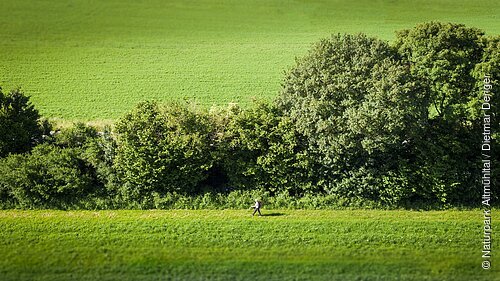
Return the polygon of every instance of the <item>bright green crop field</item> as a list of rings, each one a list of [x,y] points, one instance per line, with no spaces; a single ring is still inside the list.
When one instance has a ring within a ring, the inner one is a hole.
[[[352,211],[279,211],[263,210],[265,216],[253,218],[247,210],[207,210],[193,211],[178,210],[174,211],[0,211],[0,280],[122,280],[343,280],[440,280],[470,281],[475,280],[500,280],[500,261],[495,252],[499,245],[494,239],[491,270],[481,269],[482,231],[482,214],[481,210],[461,211],[431,211],[427,212],[358,210]]]
[[[271,100],[279,91],[283,72],[293,65],[295,57],[303,56],[312,43],[333,33],[355,33],[362,32],[388,40],[394,39],[394,31],[411,27],[420,22],[435,20],[456,22],[480,28],[490,35],[500,34],[500,6],[497,0],[472,1],[466,0],[359,0],[305,1],[283,0],[161,0],[140,1],[133,0],[1,0],[0,5],[0,84],[5,91],[21,86],[44,116],[64,120],[114,120],[140,101],[151,100],[167,101],[188,99],[207,106],[236,102],[246,106],[254,99]]]

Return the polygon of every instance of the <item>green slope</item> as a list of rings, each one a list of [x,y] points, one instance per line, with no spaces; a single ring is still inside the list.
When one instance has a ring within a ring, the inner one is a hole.
[[[497,264],[498,259],[494,253],[490,271],[481,269],[482,231],[481,210],[416,212],[406,211],[262,211],[269,216],[251,217],[249,211],[226,210],[220,211],[180,211],[81,211],[71,212],[49,211],[0,211],[0,280],[195,280],[385,280],[452,280],[456,281],[485,280],[491,281],[500,280]],[[498,242],[494,241],[493,249],[498,249]]]
[[[419,22],[434,20],[458,22],[484,29],[489,34],[500,34],[498,1],[433,1],[429,0],[403,1],[358,1],[338,0],[334,1],[236,0],[167,1],[163,0],[141,1],[122,0],[106,1],[84,0],[67,1],[59,0],[44,1],[40,0],[1,0],[0,7],[0,83],[6,90],[21,85],[44,115],[53,118],[90,120],[113,119],[120,116],[141,100],[154,99],[163,101],[189,99],[208,106],[233,102],[248,104],[253,98],[272,99],[279,90],[284,70],[292,66],[295,57],[302,56],[313,42],[332,33],[343,32],[354,33],[363,32],[388,40],[392,39],[395,30],[412,27]]]

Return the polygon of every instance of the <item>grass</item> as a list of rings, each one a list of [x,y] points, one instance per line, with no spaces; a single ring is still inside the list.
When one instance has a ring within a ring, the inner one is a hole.
[[[0,5],[0,85],[7,90],[21,85],[45,117],[68,120],[105,120],[117,118],[140,101],[154,99],[161,101],[191,99],[207,106],[235,102],[246,105],[254,98],[269,100],[277,94],[284,71],[293,65],[295,57],[304,55],[312,43],[330,34],[340,32],[355,33],[362,32],[388,40],[394,38],[394,31],[411,27],[420,22],[435,20],[458,22],[483,29],[489,34],[500,34],[500,7],[495,0],[478,1],[456,0],[351,1],[345,0],[322,1],[258,0],[200,0],[196,1],[170,0],[135,1],[131,0],[77,0],[73,1],[1,0]]]
[[[496,255],[493,253],[492,268],[489,272],[481,268],[482,231],[481,211],[431,211],[427,212],[359,210],[353,211],[282,211],[264,210],[264,217],[251,217],[249,211],[237,210],[209,211],[77,211],[73,212],[53,211],[0,211],[0,280],[233,280],[473,280],[500,280]],[[493,249],[498,249],[498,242],[494,241]]]

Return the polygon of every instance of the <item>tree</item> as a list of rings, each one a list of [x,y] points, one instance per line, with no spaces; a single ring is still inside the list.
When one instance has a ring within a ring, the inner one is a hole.
[[[293,121],[296,130],[307,139],[309,153],[313,155],[321,167],[315,172],[322,176],[325,190],[350,197],[359,196],[379,200],[383,188],[390,188],[382,184],[382,178],[400,174],[404,170],[405,158],[421,131],[427,108],[426,89],[421,80],[411,74],[408,68],[397,60],[397,55],[387,43],[364,35],[337,35],[321,41],[313,47],[307,56],[297,61],[297,65],[286,76],[278,103],[285,115]],[[359,171],[368,172],[377,180],[362,186],[357,182],[350,182],[345,180],[352,178],[352,173]]]
[[[481,40],[484,34],[481,30],[467,27],[461,24],[434,22],[418,24],[415,28],[397,32],[396,39],[394,45],[402,59],[408,63],[413,74],[424,79],[430,87],[429,97],[431,105],[429,113],[431,118],[436,118],[462,121],[468,117],[470,102],[476,97],[475,93],[476,79],[472,76],[472,72],[477,64],[481,62],[483,51]]]
[[[429,99],[428,118],[420,143],[415,143],[417,150],[414,172],[420,177],[415,183],[416,194],[427,201],[434,200],[449,203],[463,203],[472,204],[480,199],[477,186],[480,182],[480,148],[482,132],[482,121],[481,102],[483,98],[483,78],[486,73],[492,75],[492,81],[498,81],[499,66],[498,38],[487,38],[481,30],[467,27],[461,24],[431,22],[418,25],[411,29],[398,32],[394,46],[397,50],[403,62],[409,66],[410,72],[424,80],[429,87],[428,95],[424,98]],[[491,111],[495,114],[499,112],[495,106]],[[494,128],[499,126],[493,123]]]
[[[0,157],[4,157],[10,153],[22,153],[30,150],[35,145],[40,142],[44,133],[50,129],[48,123],[39,123],[40,116],[38,112],[31,103],[28,96],[26,96],[18,89],[12,91],[5,95],[0,87]]]

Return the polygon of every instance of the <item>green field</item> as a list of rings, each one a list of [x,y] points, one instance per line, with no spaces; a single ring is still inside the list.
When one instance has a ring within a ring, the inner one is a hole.
[[[0,5],[0,84],[6,90],[21,86],[44,116],[69,120],[91,120],[116,119],[140,101],[151,99],[163,101],[187,98],[207,106],[235,101],[245,106],[254,98],[270,100],[279,90],[283,71],[292,66],[295,57],[304,55],[312,43],[333,33],[341,32],[353,33],[362,32],[388,40],[393,38],[395,30],[412,27],[417,23],[432,20],[457,22],[483,29],[490,35],[500,33],[500,4],[494,0],[478,1],[456,0],[403,0],[357,1],[345,0],[323,1],[257,0],[205,0],[195,1],[173,0],[154,0],[150,1],[114,0],[107,1],[87,0],[64,1],[60,0],[1,0]]]
[[[492,270],[481,269],[482,231],[481,210],[416,212],[412,211],[276,211],[264,210],[264,217],[251,217],[249,211],[239,210],[209,211],[77,211],[73,212],[53,211],[0,211],[0,280],[195,280],[427,280],[500,280],[499,260],[493,251]],[[492,249],[498,249],[499,243],[495,241]]]

